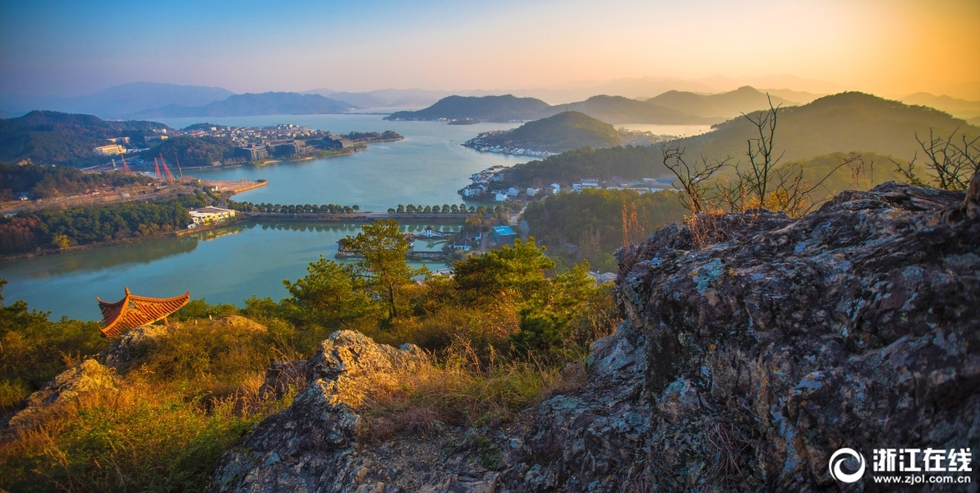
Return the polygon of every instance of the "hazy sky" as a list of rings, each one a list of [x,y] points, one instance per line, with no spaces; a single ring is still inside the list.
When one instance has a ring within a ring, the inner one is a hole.
[[[0,93],[80,95],[128,82],[145,81],[218,86],[237,92],[298,91],[320,88],[355,91],[385,88],[464,89],[512,89],[576,85],[628,77],[664,77],[694,79],[719,74],[732,78],[781,73],[831,82],[848,88],[897,97],[921,90],[963,97],[980,83],[980,0],[833,0],[537,1],[420,1],[359,0],[304,2],[173,0],[164,1],[0,1]]]

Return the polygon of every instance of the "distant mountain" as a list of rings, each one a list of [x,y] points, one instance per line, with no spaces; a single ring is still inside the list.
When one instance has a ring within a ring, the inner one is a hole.
[[[950,97],[945,95],[937,96],[929,93],[919,92],[903,98],[902,101],[908,104],[927,106],[944,111],[958,118],[973,119],[980,117],[980,101],[969,101]]]
[[[553,103],[575,101],[597,94],[617,95],[635,99],[647,99],[671,90],[708,94],[731,91],[746,85],[758,88],[781,88],[770,93],[788,100],[807,103],[823,95],[841,92],[847,88],[827,82],[784,75],[773,75],[733,78],[716,75],[700,79],[689,79],[642,77],[623,78],[605,82],[584,82],[576,84],[569,84],[556,88],[516,89],[507,92],[520,96],[535,97]]]
[[[143,111],[129,116],[137,118],[207,117],[238,116],[269,115],[332,114],[345,113],[358,108],[356,105],[315,94],[307,94],[276,92],[266,92],[268,93],[233,95],[224,100],[197,107],[190,107],[178,105],[169,105],[158,109]]]
[[[613,126],[580,112],[568,111],[546,118],[526,123],[518,128],[502,132],[491,132],[482,134],[465,144],[469,147],[488,147],[499,146],[503,148],[523,148],[537,151],[562,152],[582,147],[600,148],[619,145],[622,140]]]
[[[136,82],[112,87],[94,94],[69,98],[3,96],[0,100],[0,106],[5,112],[21,114],[33,110],[46,110],[95,115],[105,118],[114,118],[168,105],[202,106],[212,102],[222,100],[235,93],[222,88],[201,86],[190,86],[145,82]]]
[[[646,102],[677,111],[702,117],[723,120],[734,118],[744,113],[769,108],[769,100],[766,94],[749,86],[745,86],[730,92],[717,94],[705,95],[689,92],[669,91],[646,101]],[[776,106],[794,106],[798,104],[776,96],[772,96],[772,104]]]
[[[630,99],[620,96],[613,96],[602,95],[591,97],[585,101],[557,106],[553,109],[564,111],[578,111],[607,122],[615,124],[626,123],[667,124],[708,124],[720,122],[726,119],[713,115],[706,117],[691,114],[682,110],[672,109],[658,104]]]
[[[634,100],[618,96],[594,96],[585,101],[556,106],[552,106],[536,98],[520,98],[510,95],[476,97],[450,96],[423,110],[397,112],[385,118],[392,120],[460,120],[465,119],[489,121],[523,121],[540,119],[566,111],[578,111],[612,124],[631,123],[674,124],[701,124],[714,123],[724,120],[720,118],[704,118],[641,101]]]
[[[387,116],[385,120],[417,120],[422,121],[468,119],[500,122],[533,120],[559,112],[543,101],[533,98],[518,98],[511,95],[498,96],[469,97],[461,96],[451,96],[444,98],[427,108],[417,111],[400,111]]]
[[[779,109],[774,154],[783,156],[783,163],[839,153],[871,153],[907,160],[922,152],[915,138],[928,139],[930,128],[938,136],[946,137],[957,129],[970,140],[980,135],[980,129],[938,110],[921,106],[914,106],[857,92],[848,92],[821,98],[807,105]],[[618,147],[588,151],[578,150],[515,166],[515,176],[519,183],[549,183],[553,181],[570,182],[586,177],[603,178],[613,176],[632,178],[655,176],[668,172],[662,165],[662,149],[664,145],[684,149],[689,161],[702,156],[710,160],[728,158],[745,163],[746,141],[758,138],[758,129],[744,118],[740,117],[716,126],[712,132],[652,146]],[[894,165],[878,158],[876,176],[884,176]]]
[[[142,140],[142,136],[152,134],[156,130],[170,129],[165,125],[153,122],[139,121],[105,121],[93,115],[70,114],[47,111],[33,111],[21,117],[12,119],[0,119],[0,161],[14,163],[24,159],[29,159],[35,164],[85,165],[96,161],[103,162],[106,158],[96,155],[94,148],[109,144],[108,138],[129,137],[133,140]]]
[[[829,94],[821,94],[809,92],[786,89],[773,89],[760,89],[761,92],[782,98],[789,101],[794,101],[800,104],[806,104]]]
[[[432,105],[440,99],[455,93],[447,91],[412,89],[403,90],[395,89],[386,89],[363,92],[349,92],[337,91],[323,88],[304,92],[303,94],[316,94],[348,102],[358,106],[363,109],[377,108],[402,107],[426,107]],[[476,95],[468,93],[464,95]]]
[[[698,82],[712,88],[709,92],[718,92],[729,91],[743,86],[791,88],[797,91],[806,91],[811,93],[826,94],[839,93],[846,90],[846,86],[815,79],[808,79],[786,74],[776,74],[742,77],[735,78],[719,75],[698,79]]]
[[[978,118],[974,118],[967,120],[967,122],[975,126],[976,126],[980,127],[980,117],[976,117]]]

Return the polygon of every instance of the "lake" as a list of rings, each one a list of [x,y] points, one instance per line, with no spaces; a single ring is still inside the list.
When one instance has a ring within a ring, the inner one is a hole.
[[[288,295],[281,281],[304,276],[308,265],[322,255],[332,259],[337,250],[337,240],[357,233],[359,225],[289,223],[281,225],[240,224],[211,232],[0,263],[0,276],[9,282],[2,291],[6,303],[23,298],[31,308],[80,319],[101,319],[96,297],[112,302],[122,298],[124,286],[136,294],[157,297],[171,297],[190,290],[192,298],[204,298],[210,303],[233,303],[239,305],[253,295],[277,300]],[[381,115],[292,115],[221,118],[207,118],[208,123],[236,126],[265,126],[290,123],[337,133],[394,130],[405,137],[403,141],[375,144],[351,156],[215,170],[195,170],[185,173],[204,179],[268,179],[268,186],[236,195],[235,200],[287,204],[324,204],[359,205],[362,210],[386,210],[399,204],[443,205],[463,202],[456,191],[469,183],[470,174],[494,165],[513,165],[529,158],[473,151],[458,145],[484,131],[512,128],[518,124],[481,124],[457,126],[436,122],[384,122]],[[183,128],[202,119],[159,119],[173,128]],[[669,133],[645,124],[643,129],[661,133]],[[404,229],[419,228],[423,225],[403,225]]]

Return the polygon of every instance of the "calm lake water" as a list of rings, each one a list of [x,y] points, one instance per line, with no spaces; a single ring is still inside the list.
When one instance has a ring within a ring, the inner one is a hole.
[[[307,266],[321,255],[333,259],[339,238],[357,233],[360,225],[312,224],[308,225],[294,223],[279,225],[237,225],[214,232],[0,263],[0,276],[9,282],[2,291],[6,302],[25,299],[31,308],[80,319],[101,319],[96,297],[113,302],[123,297],[123,286],[137,294],[158,297],[172,297],[190,290],[192,298],[204,298],[210,303],[231,303],[239,305],[253,295],[277,300],[288,295],[281,281],[305,276]],[[236,200],[288,204],[325,204],[358,205],[364,210],[386,210],[399,204],[459,204],[462,198],[455,192],[469,182],[469,174],[494,165],[514,165],[528,158],[478,152],[458,145],[484,131],[512,128],[517,124],[484,124],[452,126],[436,122],[388,122],[378,115],[296,115],[223,118],[208,118],[209,123],[238,126],[263,126],[290,123],[338,133],[393,130],[406,137],[402,141],[370,145],[370,149],[344,157],[218,170],[197,170],[187,173],[205,179],[267,179],[270,185],[235,196]],[[173,128],[183,128],[202,119],[160,119]],[[405,225],[405,229],[424,227],[420,225]],[[644,126],[643,130],[662,131]]]

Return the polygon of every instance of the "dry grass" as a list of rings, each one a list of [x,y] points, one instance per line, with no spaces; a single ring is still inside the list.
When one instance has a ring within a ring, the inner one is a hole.
[[[721,220],[726,213],[720,209],[714,209],[710,211],[690,216],[685,216],[685,222],[690,233],[692,243],[695,248],[699,250],[707,246],[728,240],[729,238],[725,231],[721,226]]]
[[[359,431],[359,442],[366,445],[379,443],[396,436],[408,434],[425,434],[440,423],[452,426],[470,427],[475,425],[492,426],[511,420],[516,414],[555,392],[572,390],[584,384],[584,369],[579,365],[570,365],[564,370],[531,362],[498,362],[493,358],[488,366],[465,340],[459,338],[451,349],[445,363],[438,366],[427,366],[388,378],[364,382],[362,388],[364,397],[358,408],[363,417]]]
[[[66,397],[39,412],[26,425],[9,431],[0,441],[0,491],[67,491],[74,492],[206,490],[214,461],[257,421],[287,405],[292,394],[282,392],[263,398],[259,393],[267,367],[275,355],[270,335],[264,327],[240,318],[230,320],[184,324],[172,328],[166,336],[148,342],[152,347],[120,371],[120,375],[73,397]],[[66,365],[78,364],[78,355],[62,354]]]
[[[0,488],[12,491],[91,491],[95,492],[140,490],[149,491],[202,490],[208,485],[211,466],[220,454],[257,420],[282,406],[272,402],[256,406],[257,384],[242,389],[239,394],[222,399],[212,399],[207,405],[200,399],[189,399],[171,389],[150,383],[144,374],[131,374],[119,388],[106,386],[57,403],[36,415],[32,423],[9,432],[0,443]]]

